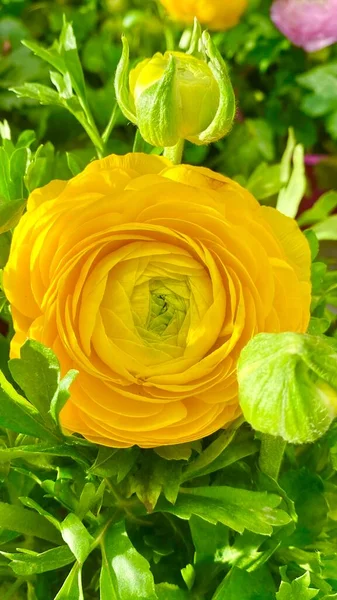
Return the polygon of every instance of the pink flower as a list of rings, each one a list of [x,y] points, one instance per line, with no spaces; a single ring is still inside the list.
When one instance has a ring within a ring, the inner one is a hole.
[[[271,10],[271,18],[278,29],[296,45],[301,47],[310,52],[316,51],[337,42],[337,0],[274,0]]]

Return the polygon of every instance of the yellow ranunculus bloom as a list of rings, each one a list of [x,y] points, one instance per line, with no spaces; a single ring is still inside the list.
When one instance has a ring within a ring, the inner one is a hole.
[[[185,165],[173,167],[165,158],[139,154],[112,156],[92,163],[83,172],[68,182],[54,181],[30,195],[27,212],[14,232],[11,254],[4,275],[4,287],[11,303],[16,334],[12,343],[12,355],[17,356],[26,338],[33,338],[52,348],[58,356],[64,372],[73,367],[80,371],[72,387],[72,396],[60,414],[66,431],[79,432],[91,441],[114,447],[125,447],[137,444],[145,448],[190,441],[208,435],[232,421],[239,413],[237,394],[236,365],[241,349],[258,332],[305,331],[308,325],[310,300],[310,251],[306,240],[295,222],[271,208],[261,206],[247,191],[231,180],[207,169]]]
[[[199,22],[214,30],[226,30],[236,25],[239,21],[241,16],[247,7],[247,0],[161,0],[168,13],[176,20],[183,22],[192,23],[195,16]]]

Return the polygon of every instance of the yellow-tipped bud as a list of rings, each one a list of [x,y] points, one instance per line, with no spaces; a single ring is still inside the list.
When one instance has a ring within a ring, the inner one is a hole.
[[[230,131],[235,114],[235,99],[233,90],[224,61],[214,45],[208,33],[204,32],[198,39],[194,38],[192,43],[196,54],[168,51],[164,54],[157,53],[152,58],[142,61],[129,74],[129,53],[127,41],[123,38],[123,53],[116,75],[116,95],[121,109],[127,118],[137,125],[143,138],[152,145],[166,147],[175,146],[182,138],[199,145],[206,144],[219,140]]]

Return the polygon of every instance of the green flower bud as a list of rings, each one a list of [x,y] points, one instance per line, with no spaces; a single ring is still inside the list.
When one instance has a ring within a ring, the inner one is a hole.
[[[149,143],[155,146],[169,147],[174,146],[183,138],[198,145],[207,144],[218,140],[229,132],[235,115],[235,97],[225,64],[220,54],[214,45],[209,34],[205,31],[196,42],[197,29],[192,41],[194,56],[190,53],[168,51],[163,54],[157,53],[152,58],[144,60],[129,73],[129,52],[127,40],[123,37],[123,53],[116,74],[115,86],[117,100],[124,115],[139,127],[142,137]]]
[[[297,444],[313,442],[324,434],[337,414],[337,341],[327,337],[293,333],[281,333],[279,334],[261,334],[254,337],[242,351],[238,365],[239,399],[245,419],[258,431],[281,437],[288,442]]]

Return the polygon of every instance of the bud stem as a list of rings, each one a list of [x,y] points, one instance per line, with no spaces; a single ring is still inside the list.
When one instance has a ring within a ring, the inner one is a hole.
[[[167,147],[164,148],[164,156],[167,158],[175,165],[181,164],[183,155],[184,147],[184,143],[185,143],[184,139],[180,139],[176,145],[175,146]]]
[[[262,472],[276,480],[277,480],[282,462],[284,453],[287,443],[280,437],[273,436],[269,434],[261,434],[261,446],[259,460],[259,466]]]

